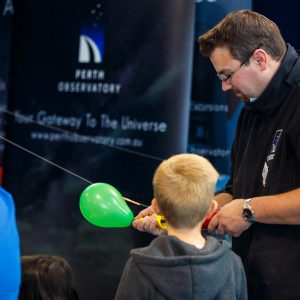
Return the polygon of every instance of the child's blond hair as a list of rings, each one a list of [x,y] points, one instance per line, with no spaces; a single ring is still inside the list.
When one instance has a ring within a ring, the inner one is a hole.
[[[153,180],[154,195],[161,213],[164,215],[170,225],[177,228],[193,228],[203,219],[207,211],[214,196],[216,182],[218,178],[218,173],[209,161],[203,157],[195,154],[179,154],[171,157],[160,164],[155,172]]]

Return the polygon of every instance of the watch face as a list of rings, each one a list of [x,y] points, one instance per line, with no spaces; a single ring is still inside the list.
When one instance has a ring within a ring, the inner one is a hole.
[[[248,208],[244,208],[242,213],[242,217],[243,216],[245,220],[250,221],[254,220],[253,219],[253,212]]]

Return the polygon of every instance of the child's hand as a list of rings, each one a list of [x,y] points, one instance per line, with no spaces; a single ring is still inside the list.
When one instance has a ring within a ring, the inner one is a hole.
[[[132,223],[132,226],[136,229],[143,232],[147,232],[152,234],[155,235],[160,235],[164,230],[158,227],[157,224],[157,214],[153,207],[149,205],[149,207],[143,210],[137,215]]]

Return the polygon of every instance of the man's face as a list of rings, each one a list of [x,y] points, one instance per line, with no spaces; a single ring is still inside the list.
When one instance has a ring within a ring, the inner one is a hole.
[[[259,76],[258,69],[254,67],[250,60],[246,62],[241,62],[237,60],[233,59],[229,51],[226,47],[216,47],[210,57],[210,59],[219,77],[222,81],[222,90],[227,91],[232,90],[233,93],[244,102],[249,101],[249,98],[253,98],[258,97],[260,93],[259,88],[258,82]]]

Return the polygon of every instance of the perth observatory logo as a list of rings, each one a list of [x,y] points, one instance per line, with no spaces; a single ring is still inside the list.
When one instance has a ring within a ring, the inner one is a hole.
[[[103,63],[104,39],[104,33],[103,8],[100,2],[102,0],[91,0],[89,1],[82,1],[83,18],[79,41],[78,62],[75,66],[73,77],[63,78],[57,82],[57,90],[59,93],[82,94],[101,94],[108,95],[121,93],[122,83],[111,81],[106,76],[107,71],[105,68],[104,64],[100,65],[99,64]]]
[[[103,60],[103,51],[104,47],[103,34],[103,25],[102,18],[103,20],[102,4],[98,2],[90,11],[87,21],[83,26],[81,32],[79,44],[79,55],[78,59],[79,63],[101,63]]]

